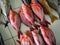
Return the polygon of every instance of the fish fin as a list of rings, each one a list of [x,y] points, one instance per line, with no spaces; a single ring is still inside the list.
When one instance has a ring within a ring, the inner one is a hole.
[[[12,11],[12,6],[10,4],[10,8]]]
[[[50,16],[51,20],[52,23],[57,20],[58,20],[58,17],[57,17],[53,15]]]
[[[16,40],[19,44],[21,44],[20,40],[18,40],[20,39]]]
[[[44,21],[48,24],[49,24],[51,23],[46,20]]]
[[[48,27],[48,23],[50,26],[50,24],[51,23],[46,20],[43,21],[39,23],[42,25]]]
[[[1,10],[2,15],[3,13],[1,8]]]
[[[5,25],[5,29],[7,27],[9,22],[7,21],[6,21]]]
[[[20,39],[20,33],[22,35],[23,34],[19,29],[17,33],[18,33],[18,39]]]

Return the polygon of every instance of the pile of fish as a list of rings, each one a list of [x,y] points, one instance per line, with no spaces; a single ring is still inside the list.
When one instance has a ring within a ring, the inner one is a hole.
[[[17,33],[18,37],[17,41],[19,44],[20,45],[56,45],[56,40],[54,34],[50,28],[49,29],[50,22],[47,21],[45,17],[45,13],[46,15],[47,13],[50,18],[52,23],[56,20],[58,20],[58,17],[55,16],[53,12],[53,9],[56,10],[56,11],[59,15],[60,13],[58,13],[58,1],[56,0],[21,0],[22,2],[21,8],[20,8],[18,13],[13,10],[10,4],[10,1],[8,0],[0,0],[0,9],[1,7],[0,11],[1,13],[0,14],[2,14],[7,17],[8,21],[7,19],[6,23],[0,22],[0,24],[4,24],[6,28],[7,25],[8,27],[8,23],[10,23]],[[29,27],[30,30],[28,30],[24,33],[22,32],[20,28],[21,28],[21,23],[25,24],[28,28]]]

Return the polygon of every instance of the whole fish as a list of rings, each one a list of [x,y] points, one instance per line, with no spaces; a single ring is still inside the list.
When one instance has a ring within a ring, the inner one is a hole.
[[[53,13],[53,9],[49,6],[47,1],[45,0],[38,0],[43,6],[47,11],[51,19],[52,24],[55,20],[58,20],[58,16],[57,18]]]
[[[9,17],[8,15],[10,23],[17,32],[19,31],[17,30],[20,30],[21,23],[20,16],[18,13],[11,9],[10,9],[9,13]]]
[[[31,32],[31,30],[27,30],[26,33],[27,36],[31,39],[34,44],[35,44],[35,42],[33,36]]]
[[[56,45],[56,40],[54,34],[50,28],[48,27],[42,26],[41,24],[40,29],[41,33],[47,45]]]
[[[26,14],[24,15],[23,10],[20,8],[20,17],[21,17],[21,21],[22,21],[22,23],[24,23],[26,26],[29,26],[31,28],[34,27],[34,23],[33,23],[33,20],[32,20],[33,18],[31,17],[32,19],[30,19],[30,17],[27,19],[28,16],[30,15],[27,16],[26,18]],[[33,16],[32,14],[31,16]],[[29,21],[29,20],[31,20]],[[31,21],[31,22],[30,21]]]
[[[36,15],[41,21],[41,22],[44,21],[45,16],[44,18],[44,16],[43,9],[39,3],[37,2],[35,1],[37,0],[32,0],[31,3],[31,7],[33,11]]]
[[[21,32],[19,36],[21,37],[16,41],[20,44],[18,45],[34,45],[34,44],[29,37],[25,34]]]
[[[23,23],[27,26],[31,28],[35,28],[34,23],[34,19],[32,11],[30,8],[31,7],[27,4],[22,4],[22,8],[20,8],[20,16]]]
[[[43,8],[36,0],[32,0],[31,5],[31,7],[35,15],[34,15],[36,19],[36,20],[40,20],[38,21],[36,21],[43,25],[47,26],[48,24],[45,18],[45,17],[44,13]]]
[[[34,40],[36,45],[45,45],[45,44],[42,38],[38,33],[37,30],[33,30],[32,33]]]
[[[8,0],[0,0],[0,3],[2,11],[5,16],[7,16],[10,9],[10,1]]]

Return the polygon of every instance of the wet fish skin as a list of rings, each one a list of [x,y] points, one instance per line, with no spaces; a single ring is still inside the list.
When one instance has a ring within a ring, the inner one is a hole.
[[[19,13],[22,21],[25,25],[31,28],[35,28],[34,23],[34,19],[32,11],[30,8],[31,7],[27,4],[22,4],[22,8],[21,8]]]
[[[21,22],[20,17],[18,13],[11,9],[10,8],[9,15],[9,19],[10,23],[17,32],[18,32],[19,29],[20,31]]]
[[[31,7],[33,11],[36,22],[37,22],[45,26],[48,26],[49,23],[46,23],[49,21],[46,21],[44,13],[43,8],[36,0],[32,0],[31,5]]]
[[[54,34],[50,28],[49,27],[41,26],[40,25],[40,30],[44,39],[47,44],[48,45],[56,45],[56,40]]]
[[[22,33],[19,35],[21,37],[16,41],[20,44],[18,45],[34,45],[34,44],[31,40],[26,34]]]
[[[34,40],[36,45],[45,45],[45,44],[42,38],[38,33],[37,30],[33,30],[32,32],[31,30]]]

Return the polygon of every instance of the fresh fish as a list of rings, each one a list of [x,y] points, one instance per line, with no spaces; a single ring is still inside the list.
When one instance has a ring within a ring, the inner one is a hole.
[[[40,30],[45,41],[47,45],[56,45],[56,40],[53,32],[52,31],[49,27],[46,27],[41,25],[40,28]]]
[[[34,44],[31,40],[26,34],[22,33],[20,33],[20,38],[16,41],[20,44],[18,45],[34,45]]]
[[[21,23],[20,16],[18,13],[11,9],[10,9],[9,13],[9,17],[8,15],[10,23],[17,32],[19,31],[17,30],[20,30]]]
[[[47,11],[51,19],[52,24],[55,20],[58,20],[58,16],[57,18],[53,13],[53,9],[49,6],[47,1],[45,0],[38,0]]]
[[[42,24],[43,25],[47,26],[48,24],[45,18],[44,12],[42,7],[36,0],[32,0],[31,5],[32,11],[33,9],[34,15],[36,20],[40,20],[36,22],[38,22]]]
[[[26,33],[27,36],[31,39],[34,44],[35,44],[35,42],[32,34],[30,30],[27,30]]]
[[[45,44],[42,38],[38,33],[37,30],[33,30],[32,33],[34,40],[36,45],[45,45]]]
[[[7,16],[10,9],[10,1],[8,0],[0,0],[0,3],[2,11],[5,16]]]
[[[22,4],[22,8],[20,8],[20,13],[19,11],[21,19],[23,23],[27,26],[31,28],[35,28],[34,23],[34,19],[32,11],[30,8],[31,7],[27,4]]]
[[[34,17],[30,17],[30,16],[29,14],[26,18],[26,14],[24,14],[22,9],[20,7],[20,14],[21,20],[25,25],[30,27],[31,29],[33,25],[34,27],[33,18]],[[34,15],[30,15],[32,16]],[[27,17],[28,17],[28,18],[27,19]]]
[[[31,3],[31,7],[36,16],[42,21],[40,22],[44,21],[45,16],[44,18],[44,16],[43,9],[39,3],[37,2],[35,1],[37,0],[32,0]]]

